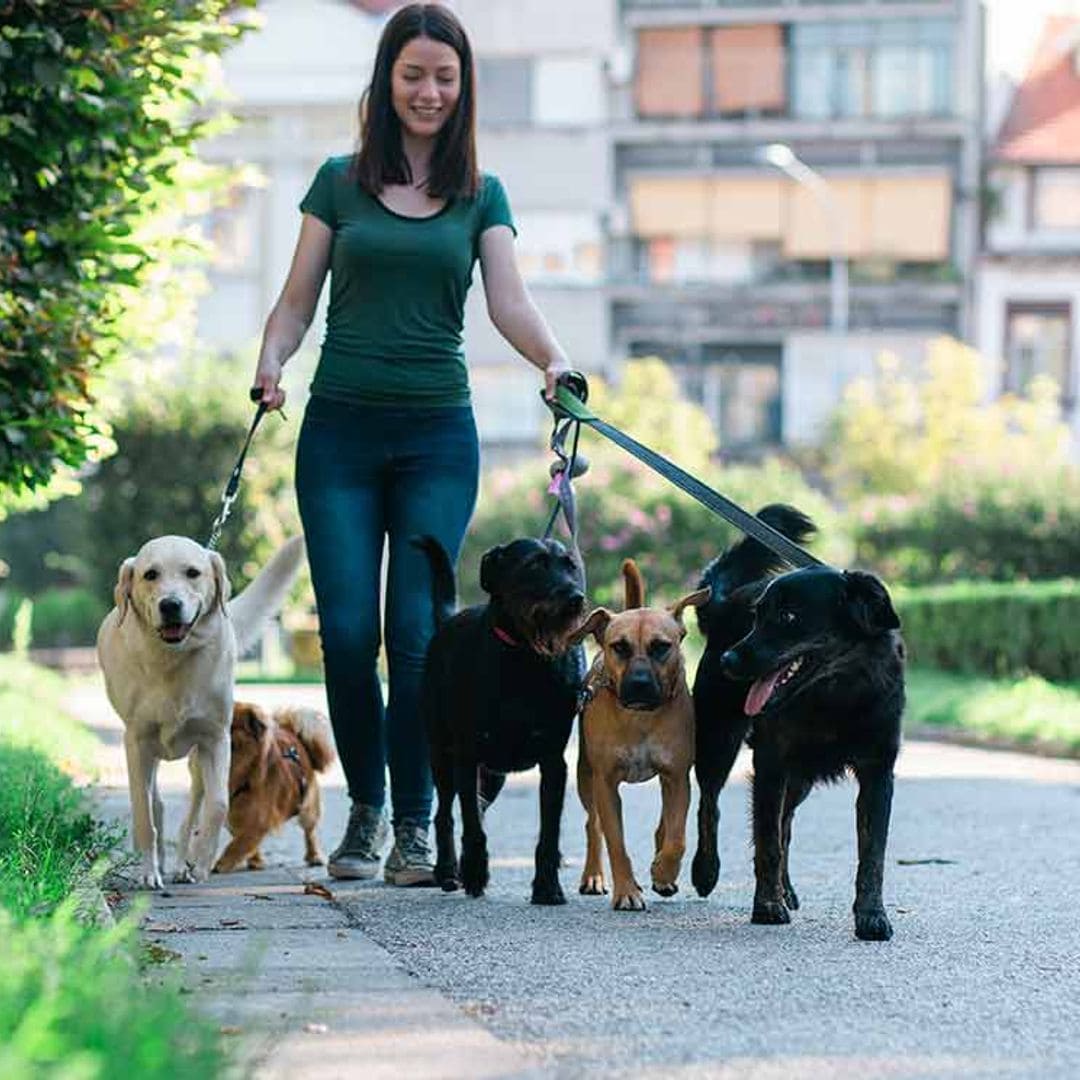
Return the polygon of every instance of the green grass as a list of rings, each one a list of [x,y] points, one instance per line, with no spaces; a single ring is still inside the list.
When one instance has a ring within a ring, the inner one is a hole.
[[[1053,684],[1035,675],[1012,681],[960,675],[930,669],[914,668],[908,672],[908,705],[905,724],[960,730],[993,740],[1007,740],[1021,747],[1040,745],[1080,757],[1080,687],[1075,684]]]
[[[13,654],[0,654],[0,746],[9,747],[13,746],[36,749],[64,771],[86,773],[91,768],[98,740],[84,725],[65,711],[62,702],[66,682],[62,676]]]
[[[177,974],[155,970],[153,981],[140,970],[149,960],[140,949],[136,922],[130,918],[113,927],[90,926],[78,918],[78,887],[117,860],[120,830],[102,825],[89,812],[86,796],[68,774],[74,769],[85,774],[91,764],[96,739],[61,707],[65,680],[14,656],[0,656],[0,937],[5,952],[0,967],[0,1078],[18,1080],[42,1077],[87,1080],[123,1075],[144,1078],[211,1078],[224,1073],[226,1060],[219,1035],[210,1024],[194,1016],[178,993]]]

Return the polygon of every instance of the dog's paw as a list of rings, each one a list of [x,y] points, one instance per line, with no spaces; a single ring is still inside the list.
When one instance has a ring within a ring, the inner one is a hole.
[[[453,892],[461,888],[461,884],[457,862],[448,863],[436,863],[434,870],[435,883],[445,892]]]
[[[557,879],[553,881],[534,881],[532,888],[531,903],[535,905],[548,906],[564,905],[567,901],[561,885]]]
[[[156,891],[164,889],[164,881],[159,871],[155,869],[141,871],[138,876],[135,883],[137,888],[141,890],[152,890]]]
[[[668,882],[653,880],[652,885],[652,890],[662,897],[669,897],[675,895],[678,891],[678,886],[676,882]]]
[[[579,893],[583,895],[605,895],[608,891],[604,879],[603,872],[593,874],[583,873],[579,886]]]
[[[621,911],[646,911],[646,904],[639,887],[635,885],[626,889],[615,888],[612,904],[613,909]]]
[[[305,857],[305,863],[309,866],[318,866],[325,865],[326,859],[322,852],[315,852]],[[253,858],[248,861],[248,868],[253,870],[264,868],[265,862],[261,856],[257,860]]]
[[[699,896],[706,897],[713,891],[718,880],[720,868],[720,861],[718,857],[698,851],[693,860],[691,871],[691,880]]]
[[[891,925],[883,909],[867,911],[855,911],[855,932],[857,939],[869,941],[886,941],[892,938],[893,932]]]
[[[755,901],[751,920],[753,924],[766,925],[782,925],[790,923],[791,919],[789,911],[785,904],[781,901]]]
[[[482,848],[474,851],[463,851],[460,861],[461,880],[467,895],[477,898],[483,894],[489,882],[489,864],[487,852]]]
[[[177,870],[173,877],[174,883],[199,883],[207,881],[209,877],[209,870],[189,862],[184,864],[181,868]]]

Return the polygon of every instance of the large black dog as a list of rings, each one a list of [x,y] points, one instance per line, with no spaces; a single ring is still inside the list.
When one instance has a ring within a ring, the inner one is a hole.
[[[540,835],[536,850],[532,903],[561,904],[566,901],[558,879],[560,827],[567,773],[564,756],[586,671],[584,648],[567,644],[584,611],[584,581],[581,567],[558,540],[519,539],[486,552],[480,566],[480,582],[491,602],[455,613],[454,571],[445,550],[430,536],[415,541],[426,551],[432,568],[437,629],[428,651],[421,700],[431,742],[433,776],[439,800],[435,823],[437,849],[436,880],[449,892],[463,884],[468,895],[481,896],[489,880],[489,862],[481,808],[495,799],[509,772],[540,766]],[[460,798],[463,833],[459,869],[453,833],[453,799]]]
[[[781,561],[755,540],[745,538],[708,566],[701,581],[713,588],[710,604],[699,610],[699,622],[708,640],[693,689],[697,722],[696,772],[700,787],[699,839],[691,876],[699,895],[709,895],[720,871],[717,850],[718,797],[745,737],[753,749],[753,827],[756,883],[752,922],[786,924],[799,903],[787,870],[793,812],[818,781],[835,781],[851,770],[859,783],[857,805],[858,867],[854,908],[856,936],[868,940],[885,940],[893,935],[880,894],[904,699],[904,655],[897,616],[882,582],[868,573],[813,567],[776,575]],[[796,509],[773,504],[757,515],[798,542],[815,532],[813,523]]]

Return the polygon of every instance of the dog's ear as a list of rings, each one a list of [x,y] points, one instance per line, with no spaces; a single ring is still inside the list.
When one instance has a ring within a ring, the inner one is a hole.
[[[114,590],[114,602],[119,611],[118,625],[123,622],[131,604],[132,598],[132,588],[134,576],[135,557],[129,557],[123,561],[119,569],[117,581]]]
[[[645,587],[643,578],[637,565],[633,559],[627,557],[622,564],[622,574],[624,582],[624,611],[643,607],[645,603]]]
[[[569,646],[576,646],[592,633],[598,644],[602,646],[605,631],[613,616],[611,612],[604,608],[598,608],[593,610],[585,620],[574,632],[568,640]]]
[[[502,546],[496,546],[485,553],[482,557],[480,565],[480,587],[490,595],[498,591],[498,585],[502,570],[503,556],[506,548]]]
[[[690,606],[698,608],[708,603],[712,592],[711,587],[707,586],[696,590],[669,606],[668,611],[681,625],[684,608]]]
[[[213,603],[223,615],[225,611],[225,606],[231,595],[231,586],[227,575],[224,561],[220,554],[215,551],[208,552],[215,585],[215,593]]]
[[[885,587],[875,575],[860,571],[844,571],[845,599],[847,611],[858,629],[867,636],[874,636],[900,627],[900,621]]]

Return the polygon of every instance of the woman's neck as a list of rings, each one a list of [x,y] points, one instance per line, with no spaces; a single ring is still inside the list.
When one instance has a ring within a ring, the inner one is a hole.
[[[402,149],[409,166],[414,186],[426,186],[429,175],[430,165],[434,150],[434,138],[419,138],[404,131],[402,131]]]

